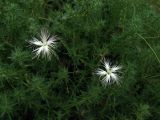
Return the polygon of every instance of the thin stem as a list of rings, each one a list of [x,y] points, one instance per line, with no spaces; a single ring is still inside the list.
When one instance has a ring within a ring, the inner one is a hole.
[[[51,20],[43,17],[39,17],[39,19],[49,21],[50,22],[54,22]]]
[[[160,65],[160,60],[158,56],[155,51],[148,42],[144,37],[137,33],[136,33],[139,37],[143,39],[149,47],[157,59]]]
[[[153,76],[146,76],[143,78],[153,78],[160,77],[160,75],[157,75]]]

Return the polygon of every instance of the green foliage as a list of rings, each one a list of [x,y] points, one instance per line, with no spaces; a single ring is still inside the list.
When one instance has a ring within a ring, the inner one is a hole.
[[[26,0],[1,0],[0,3],[0,88],[0,119],[5,120],[159,120],[160,116],[160,64],[158,60],[160,57],[160,42],[159,37],[160,29],[160,13],[159,6],[160,2],[155,0]],[[28,45],[28,41],[39,32],[43,28],[47,28],[53,34],[57,35],[59,39],[58,47],[56,51],[57,58],[53,56],[50,62],[44,59],[35,59],[31,49]],[[95,69],[100,65],[100,60],[105,57],[110,59],[123,66],[122,72],[120,80],[120,85],[115,84],[104,87],[101,85],[100,80],[94,73]]]
[[[147,118],[150,114],[149,110],[149,106],[147,105],[143,105],[139,104],[141,105],[137,106],[137,109],[136,114],[137,118],[135,119],[139,120],[143,120]]]

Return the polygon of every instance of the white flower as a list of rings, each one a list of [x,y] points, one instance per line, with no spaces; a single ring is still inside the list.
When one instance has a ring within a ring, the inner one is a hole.
[[[41,39],[38,39],[34,37],[33,38],[33,39],[29,41],[30,45],[32,45],[36,48],[33,50],[33,53],[35,53],[35,57],[38,57],[38,59],[41,54],[42,58],[46,58],[51,59],[52,52],[54,55],[55,53],[55,51],[54,50],[56,46],[56,40],[57,42],[56,37],[57,36],[50,36],[49,32],[45,29],[42,29],[39,37]]]
[[[111,62],[110,61],[106,61],[104,58],[103,63],[103,65],[104,69],[97,68],[99,69],[96,70],[96,74],[100,76],[100,77],[104,77],[102,79],[102,83],[105,87],[107,84],[115,83],[113,82],[119,83],[119,78],[118,74],[120,69],[121,69],[121,67],[116,65],[111,65]]]

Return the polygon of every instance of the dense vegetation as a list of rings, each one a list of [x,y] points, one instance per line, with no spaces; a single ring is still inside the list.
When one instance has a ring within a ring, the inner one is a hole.
[[[160,115],[160,51],[160,2],[157,0],[0,0],[0,119],[3,120],[160,120]],[[46,59],[33,59],[32,49],[28,45],[28,41],[38,34],[42,28],[47,28],[53,34],[59,37],[58,47],[56,50],[58,60],[54,55],[50,61]],[[100,60],[103,58],[109,58],[117,64],[123,65],[120,85],[114,84],[103,87],[98,76],[94,74],[95,69],[101,65]]]

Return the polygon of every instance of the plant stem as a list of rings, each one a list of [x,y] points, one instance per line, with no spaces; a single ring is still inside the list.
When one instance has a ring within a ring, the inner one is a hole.
[[[160,65],[160,60],[158,56],[155,51],[148,42],[143,36],[137,33],[136,33],[139,37],[143,39],[149,47],[157,59]]]

